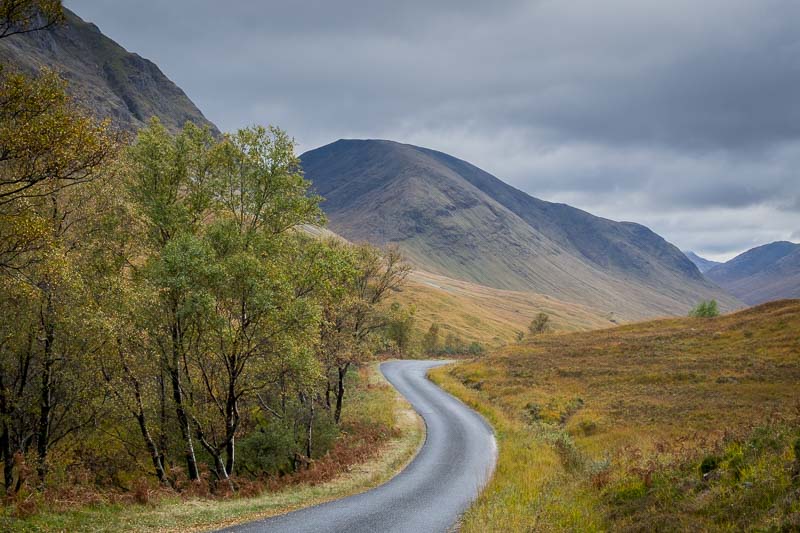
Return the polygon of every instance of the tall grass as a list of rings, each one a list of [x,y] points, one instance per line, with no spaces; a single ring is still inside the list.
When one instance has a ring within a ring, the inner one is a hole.
[[[432,378],[482,412],[497,428],[500,451],[498,470],[486,491],[464,517],[463,531],[677,531],[800,530],[800,461],[793,447],[800,437],[800,300],[772,303],[720,318],[663,320],[586,333],[543,336],[524,345],[507,347],[490,357],[433,371]]]

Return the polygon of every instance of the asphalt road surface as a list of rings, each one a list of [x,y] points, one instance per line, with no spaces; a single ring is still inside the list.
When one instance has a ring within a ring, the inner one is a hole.
[[[451,529],[491,475],[496,461],[496,443],[491,429],[482,417],[425,378],[427,370],[445,363],[441,361],[393,361],[381,364],[381,371],[424,419],[427,427],[426,441],[416,457],[407,468],[383,485],[363,493],[278,516],[236,526],[223,531],[242,533],[266,532],[297,533],[343,532],[350,533],[383,532],[407,532],[411,533],[444,532]]]

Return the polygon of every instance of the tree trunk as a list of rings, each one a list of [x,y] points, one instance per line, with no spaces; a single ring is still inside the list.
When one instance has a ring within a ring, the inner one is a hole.
[[[226,462],[226,470],[228,475],[233,475],[235,463],[235,435],[239,422],[239,414],[235,390],[235,381],[232,379],[229,386],[228,397],[226,404],[226,440],[225,444]]]
[[[205,436],[203,431],[198,421],[195,417],[191,417],[196,430],[196,435],[205,450],[211,455],[214,460],[214,474],[219,481],[225,481],[232,492],[236,491],[234,485],[230,477],[224,461],[223,461],[220,447],[212,445]]]
[[[4,376],[0,371],[0,417],[2,417],[2,432],[0,435],[0,457],[4,464],[4,470],[3,474],[5,494],[8,495],[12,492],[13,476],[13,459],[11,451],[11,439],[9,423],[13,414],[12,403],[12,399],[8,397],[9,392],[6,388]]]
[[[49,287],[46,287],[46,305],[40,316],[41,322],[44,332],[44,344],[40,396],[40,412],[37,435],[37,442],[38,462],[37,471],[40,482],[44,486],[48,470],[47,463],[47,457],[49,449],[51,416],[52,408],[52,377],[54,358],[53,354],[55,335],[55,326],[53,322],[54,308],[52,297]]]
[[[14,479],[14,460],[11,448],[10,428],[8,426],[7,422],[3,422],[3,431],[0,437],[0,454],[2,454],[2,459],[4,463],[3,473],[5,493],[7,496],[14,492],[13,485]]]
[[[327,410],[330,410],[331,406],[331,392],[333,387],[332,386],[330,380],[330,372],[326,372],[327,376],[327,380],[326,389],[325,399]]]
[[[140,410],[137,419],[142,436],[145,442],[153,464],[157,478],[158,478],[160,483],[164,484],[168,483],[168,481],[159,451],[147,428],[145,416],[140,407]]]
[[[199,472],[194,451],[189,420],[183,402],[183,394],[181,385],[180,372],[181,350],[180,346],[182,342],[179,326],[176,322],[171,325],[172,333],[172,359],[169,371],[172,385],[173,399],[175,406],[178,423],[184,443],[184,452],[188,473],[190,480],[195,480],[199,479]]]
[[[152,460],[156,475],[160,483],[165,484],[168,482],[161,455],[158,448],[153,439],[147,426],[146,417],[141,392],[141,388],[138,380],[132,373],[126,364],[123,362],[124,368],[134,388],[134,396],[136,401],[137,413],[136,417],[142,436]]]
[[[132,412],[136,419],[143,439],[152,461],[156,475],[160,483],[167,484],[168,482],[161,454],[148,428],[139,379],[134,375],[126,361],[121,347],[119,353],[121,365],[129,382],[133,389],[134,397],[136,404],[136,410]],[[106,374],[106,378],[110,383],[110,377]]]
[[[167,463],[168,449],[168,442],[166,429],[168,421],[167,414],[167,404],[166,381],[163,361],[160,366],[158,381],[159,385],[159,423],[158,446],[160,453],[161,464],[166,467]]]
[[[345,390],[345,386],[344,382],[350,363],[347,363],[343,366],[338,368],[338,381],[336,393],[336,402],[334,418],[336,424],[339,424],[341,416],[342,406]]]
[[[173,393],[173,399],[175,403],[178,422],[184,443],[184,453],[188,471],[189,479],[194,480],[199,479],[199,474],[189,426],[189,420],[184,407],[179,375],[180,369],[171,367],[170,371]]]
[[[235,488],[231,479],[230,478],[225,465],[223,461],[220,453],[217,452],[212,454],[214,458],[215,464],[215,474],[219,481],[223,481],[227,484],[229,489],[233,492],[235,492]]]
[[[314,419],[314,403],[313,396],[309,396],[309,415],[307,424],[306,445],[306,455],[310,462],[312,456],[312,431]]]

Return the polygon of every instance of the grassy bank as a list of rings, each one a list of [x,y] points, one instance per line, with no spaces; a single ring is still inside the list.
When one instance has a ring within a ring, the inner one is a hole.
[[[203,531],[274,515],[364,491],[386,481],[402,469],[413,457],[424,439],[424,427],[421,420],[402,397],[385,381],[376,364],[360,370],[359,385],[349,400],[350,408],[343,412],[343,434],[331,452],[314,463],[310,469],[274,484],[273,489],[260,494],[222,499],[157,492],[145,492],[139,503],[113,503],[113,495],[107,495],[92,505],[70,505],[69,501],[54,502],[64,508],[38,513],[22,519],[7,517],[0,518],[0,530],[20,531]]]
[[[800,520],[800,301],[776,302],[717,319],[676,319],[655,321],[594,332],[545,336],[522,345],[509,347],[490,357],[433,372],[433,379],[483,413],[498,430],[500,453],[497,471],[487,490],[464,517],[463,531],[625,530],[630,531],[713,530],[797,530]]]

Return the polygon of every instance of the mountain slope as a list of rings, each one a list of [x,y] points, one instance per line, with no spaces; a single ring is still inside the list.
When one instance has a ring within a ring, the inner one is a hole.
[[[583,305],[561,301],[548,296],[531,292],[502,290],[415,269],[411,272],[404,285],[392,294],[389,301],[415,307],[415,325],[422,334],[434,323],[440,328],[441,341],[451,333],[467,345],[474,342],[491,347],[497,347],[516,341],[518,332],[527,332],[528,326],[538,313],[548,313],[553,331],[561,333],[605,328],[618,324],[614,316]],[[322,239],[334,239],[349,242],[344,238],[326,228],[306,225],[302,229],[306,234]]]
[[[701,273],[704,273],[714,267],[723,264],[716,261],[706,259],[702,257],[691,251],[684,251],[684,254],[697,266]]]
[[[130,130],[138,129],[153,116],[157,116],[172,131],[179,129],[188,121],[208,127],[216,134],[218,130],[203,115],[180,88],[167,78],[155,64],[135,54],[128,52],[114,41],[102,34],[96,25],[84,21],[71,11],[64,9],[67,22],[51,30],[13,36],[0,41],[0,61],[11,64],[24,71],[33,72],[44,66],[54,69],[69,81],[70,92],[100,117],[110,117],[119,128]]]
[[[388,141],[364,140],[341,140],[301,155],[306,176],[325,199],[323,205],[332,229],[350,240],[399,244],[414,264],[435,273],[502,289],[543,293],[565,301],[582,303],[626,319],[669,314],[683,314],[699,299],[716,298],[728,309],[739,303],[709,282],[679,250],[642,225],[600,218],[566,205],[547,202],[529,196],[472,165],[441,152]]]
[[[746,303],[753,305],[773,300],[788,298],[800,298],[800,245],[782,240],[751,249],[723,264],[713,268],[706,273],[710,279]]]
[[[605,328],[614,326],[613,318],[587,306],[565,302],[543,295],[530,292],[503,290],[454,279],[414,269],[401,290],[392,295],[392,300],[407,305],[413,305],[415,310],[415,324],[424,333],[434,322],[439,326],[442,340],[451,332],[467,344],[476,341],[486,346],[495,347],[514,342],[518,332],[528,332],[528,326],[537,314],[543,312],[548,314],[553,331],[561,333]]]

